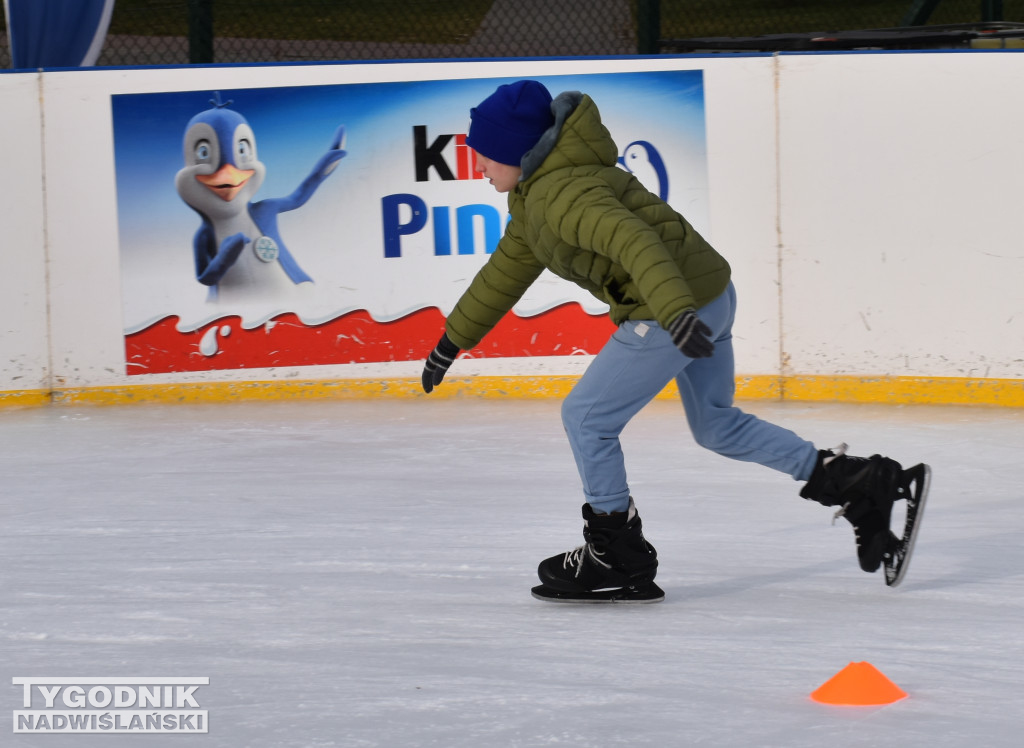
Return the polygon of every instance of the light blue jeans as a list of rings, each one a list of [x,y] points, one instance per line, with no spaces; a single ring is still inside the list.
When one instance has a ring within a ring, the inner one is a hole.
[[[675,346],[669,333],[653,321],[626,321],[617,329],[564,401],[561,416],[582,480],[585,499],[596,511],[608,513],[627,509],[630,495],[619,436],[626,424],[674,378],[678,387],[692,434],[698,444],[726,457],[761,464],[805,482],[810,476],[817,459],[817,447],[792,432],[744,412],[733,405],[735,383],[732,327],[735,315],[736,293],[731,282],[726,292],[697,312],[711,330],[715,348],[711,358],[690,359]]]

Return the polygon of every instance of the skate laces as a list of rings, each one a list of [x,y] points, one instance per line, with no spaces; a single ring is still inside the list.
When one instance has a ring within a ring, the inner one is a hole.
[[[867,475],[867,491],[871,493],[877,492],[881,484],[880,468],[885,464],[886,460],[877,454],[868,459],[863,457],[852,457],[846,453],[849,446],[844,442],[838,446],[828,450],[832,454],[820,463],[826,465],[837,460],[841,457],[844,457],[853,464],[866,466],[856,473],[855,481],[859,481],[868,463],[872,463],[875,467]],[[849,501],[844,501],[833,515],[833,526],[841,516],[845,516],[853,503],[853,498]],[[852,480],[851,483],[837,484],[841,495],[849,490],[853,484]],[[849,481],[849,475],[843,481]]]
[[[832,456],[824,459],[823,461],[823,465],[827,465],[837,458],[846,454],[848,447],[847,443],[841,443],[836,447],[831,449]]]
[[[563,568],[568,569],[575,569],[575,575],[579,576],[582,570],[583,566],[584,555],[587,555],[597,564],[607,569],[611,569],[611,564],[604,561],[598,556],[604,556],[604,552],[596,550],[591,542],[564,553],[563,564]]]
[[[824,459],[822,464],[827,465],[839,457],[844,456],[848,449],[848,444],[844,442],[831,449],[832,456]],[[832,518],[832,525],[834,525],[839,518],[845,515],[850,505],[850,502],[846,502],[835,512]]]

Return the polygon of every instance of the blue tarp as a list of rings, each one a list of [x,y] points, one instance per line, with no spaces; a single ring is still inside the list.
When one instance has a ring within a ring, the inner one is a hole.
[[[108,28],[115,0],[4,0],[13,68],[74,67],[93,65],[98,57]]]

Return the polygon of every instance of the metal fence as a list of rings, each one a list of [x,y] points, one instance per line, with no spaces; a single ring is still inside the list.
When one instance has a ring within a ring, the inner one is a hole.
[[[717,49],[713,44],[688,44],[679,40],[787,35],[927,25],[931,29],[995,22],[1024,23],[1024,0],[117,0],[107,39],[98,66],[132,66],[210,63],[383,59],[475,58],[612,55]],[[11,66],[4,26],[0,46],[0,67]],[[937,37],[930,46],[962,45],[964,38]],[[749,42],[736,48],[779,48],[778,44]]]

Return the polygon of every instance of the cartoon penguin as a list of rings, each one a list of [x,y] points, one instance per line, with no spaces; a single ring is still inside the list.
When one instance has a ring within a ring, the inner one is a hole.
[[[648,141],[639,140],[631,143],[626,147],[618,161],[627,171],[635,175],[640,182],[649,190],[658,195],[662,200],[667,201],[669,192],[669,183],[667,171],[664,162],[656,148]]]
[[[290,253],[278,232],[278,214],[303,206],[347,153],[344,149],[345,127],[339,127],[326,154],[319,159],[311,172],[290,196],[250,202],[266,176],[266,166],[258,160],[255,135],[247,120],[240,113],[226,108],[233,102],[221,102],[219,92],[211,102],[212,108],[199,113],[188,122],[184,136],[184,167],[176,174],[175,185],[182,200],[200,215],[202,222],[193,239],[196,279],[210,288],[209,300],[231,301],[286,297],[299,284],[312,282]]]

